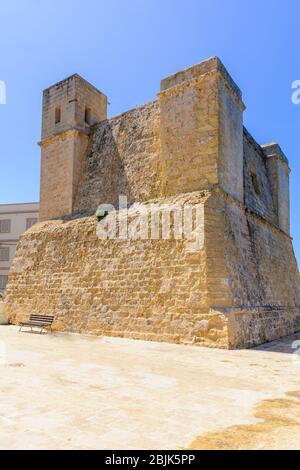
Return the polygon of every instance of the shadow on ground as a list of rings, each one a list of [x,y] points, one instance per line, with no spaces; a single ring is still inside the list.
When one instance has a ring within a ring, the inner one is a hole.
[[[254,351],[276,352],[288,354],[295,354],[298,350],[300,354],[300,332],[287,337],[268,343],[259,346],[251,349]]]

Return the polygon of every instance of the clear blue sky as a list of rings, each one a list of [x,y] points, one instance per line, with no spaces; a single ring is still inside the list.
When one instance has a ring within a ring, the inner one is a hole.
[[[36,143],[40,139],[41,116],[41,94],[43,89],[76,72],[80,74],[108,95],[111,104],[110,111],[111,116],[153,99],[159,89],[159,81],[170,74],[213,55],[218,55],[243,91],[246,105],[245,123],[249,130],[260,143],[278,140],[289,159],[292,168],[291,181],[292,233],[295,238],[295,248],[300,260],[300,225],[298,216],[300,207],[300,165],[299,161],[300,143],[300,105],[296,106],[291,103],[291,82],[300,79],[299,28],[300,8],[299,0],[183,0],[0,0],[0,80],[5,80],[7,87],[7,104],[0,107],[0,123],[1,135],[0,146],[1,170],[0,203],[34,201],[39,199],[39,149]]]

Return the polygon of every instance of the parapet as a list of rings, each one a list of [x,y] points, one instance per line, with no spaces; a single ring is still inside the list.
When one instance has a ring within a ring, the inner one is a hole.
[[[289,179],[290,169],[288,160],[281,148],[277,143],[273,142],[262,146],[265,156],[269,179],[271,185],[275,209],[278,215],[278,224],[281,229],[288,234],[290,234],[290,202]]]
[[[160,102],[161,117],[160,121],[161,153],[161,161],[163,173],[163,194],[172,195],[204,189],[209,190],[217,186],[240,201],[244,202],[243,177],[243,112],[245,107],[242,101],[242,93],[229,74],[222,63],[216,56],[176,73],[161,81],[161,91],[158,95]]]
[[[226,83],[236,95],[241,102],[241,105],[244,109],[244,105],[242,101],[242,93],[239,87],[234,81],[219,58],[217,57],[211,57],[197,64],[182,70],[169,76],[161,81],[160,89],[162,93],[163,92],[170,88],[175,87],[191,80],[194,80],[207,74],[217,73],[221,77],[225,80]]]
[[[265,144],[261,146],[265,154],[266,158],[275,158],[279,159],[289,167],[289,163],[288,159],[281,148],[278,143],[274,142],[270,142],[272,143]]]

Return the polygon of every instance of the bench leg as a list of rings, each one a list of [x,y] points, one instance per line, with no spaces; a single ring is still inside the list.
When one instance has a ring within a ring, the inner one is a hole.
[[[48,327],[41,327],[39,334],[41,334],[45,331],[44,330],[48,333],[48,329],[49,327],[52,334],[52,327],[50,326]],[[20,325],[19,332],[22,332],[22,328],[26,325]],[[32,334],[33,330],[34,326],[28,325],[29,328],[30,326],[31,332]]]

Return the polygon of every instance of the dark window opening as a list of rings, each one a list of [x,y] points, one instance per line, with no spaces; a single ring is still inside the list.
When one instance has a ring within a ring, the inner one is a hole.
[[[9,219],[2,219],[4,220],[0,220],[0,233],[2,234],[11,233],[11,220]]]
[[[256,194],[259,195],[261,194],[260,186],[256,173],[252,172],[251,171],[251,176],[252,184]]]
[[[89,108],[85,108],[85,123],[89,125],[91,124],[91,109]]]
[[[56,107],[55,112],[55,124],[59,124],[61,121],[61,107]]]

